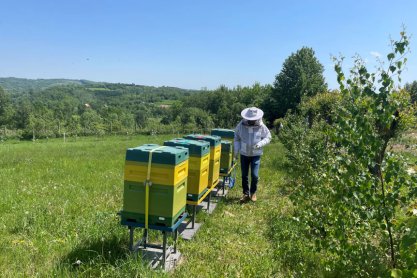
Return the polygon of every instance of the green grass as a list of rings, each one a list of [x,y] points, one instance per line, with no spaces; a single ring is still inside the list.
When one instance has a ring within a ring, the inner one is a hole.
[[[76,141],[71,139],[65,143],[57,139],[45,141],[0,144],[0,175],[1,185],[0,206],[0,271],[3,277],[28,276],[92,276],[125,277],[139,276],[214,277],[282,276],[284,263],[280,260],[281,254],[275,250],[276,245],[271,234],[274,217],[287,214],[289,201],[279,191],[279,185],[285,181],[285,175],[281,166],[284,159],[282,146],[277,143],[268,145],[262,159],[257,203],[238,204],[241,193],[239,180],[227,199],[220,203],[212,215],[198,213],[198,221],[205,223],[192,241],[179,240],[179,247],[184,259],[174,273],[167,274],[150,270],[138,259],[128,252],[128,229],[120,225],[117,213],[122,206],[124,154],[127,148],[146,143],[161,143],[173,136],[138,136],[131,137],[80,138]],[[150,238],[160,240],[159,235],[154,231]]]
[[[93,88],[88,88],[88,90],[93,91],[108,91],[112,90],[108,88],[96,87],[91,87]]]
[[[403,135],[403,136],[395,141],[393,145],[393,150],[401,154],[405,158],[408,165],[408,167],[413,168],[416,172],[417,170],[417,130],[412,130]]]
[[[177,102],[179,101],[175,100],[172,100],[166,99],[168,100],[163,100],[155,103],[155,105],[168,105],[170,106],[176,103]]]

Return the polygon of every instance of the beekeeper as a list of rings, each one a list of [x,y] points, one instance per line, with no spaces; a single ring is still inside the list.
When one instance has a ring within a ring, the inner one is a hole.
[[[255,202],[257,199],[256,194],[259,177],[259,170],[261,157],[263,153],[263,147],[271,141],[271,134],[269,130],[262,121],[263,113],[261,109],[254,107],[244,109],[241,113],[242,119],[236,127],[235,131],[234,146],[234,156],[237,160],[240,154],[243,196],[240,200],[242,204],[251,200]],[[251,172],[251,182],[249,188],[249,168]]]

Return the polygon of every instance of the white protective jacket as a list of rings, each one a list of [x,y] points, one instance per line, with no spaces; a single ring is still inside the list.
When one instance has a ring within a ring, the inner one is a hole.
[[[258,120],[255,125],[251,126],[248,125],[246,120],[241,120],[237,126],[235,130],[234,145],[234,152],[235,156],[239,153],[246,156],[259,156],[263,154],[263,150],[262,147],[268,144],[271,140],[271,134],[269,130],[262,121],[263,120]],[[255,145],[257,144],[261,147],[256,150]]]

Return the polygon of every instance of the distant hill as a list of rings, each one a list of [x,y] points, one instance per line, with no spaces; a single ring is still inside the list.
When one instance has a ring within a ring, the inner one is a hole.
[[[74,87],[83,88],[89,91],[98,93],[103,92],[108,95],[112,93],[107,91],[118,91],[117,95],[126,91],[137,93],[154,93],[152,94],[167,93],[175,94],[178,93],[192,93],[199,92],[199,90],[184,89],[175,87],[164,86],[158,87],[132,84],[117,83],[97,82],[86,80],[62,79],[32,79],[9,77],[0,77],[0,86],[6,91],[13,95],[24,92],[28,92],[32,91],[36,93],[55,87],[62,87],[62,88],[70,86]]]
[[[54,86],[67,85],[71,84],[76,85],[80,85],[93,84],[96,82],[85,80],[59,79],[28,79],[22,78],[8,77],[6,78],[0,78],[0,86],[7,91],[13,94],[14,93],[24,92],[31,91],[38,91],[46,89]]]

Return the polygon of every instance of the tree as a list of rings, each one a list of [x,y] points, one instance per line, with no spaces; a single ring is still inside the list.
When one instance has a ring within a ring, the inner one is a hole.
[[[134,120],[137,126],[141,129],[145,128],[147,125],[147,124],[149,117],[149,113],[148,109],[144,106],[141,106],[136,112],[134,116]]]
[[[19,129],[24,129],[28,127],[29,125],[29,117],[33,110],[33,106],[29,100],[27,99],[23,99],[16,103],[15,106],[16,111],[19,111],[19,113],[15,113],[12,120],[14,127],[18,128]]]
[[[289,151],[289,159],[295,162],[293,168],[299,175],[292,185],[291,199],[299,206],[295,210],[295,218],[300,226],[304,225],[306,233],[315,241],[317,251],[324,251],[331,253],[328,257],[333,259],[325,262],[326,268],[337,273],[343,269],[345,276],[382,276],[389,269],[393,269],[393,277],[402,271],[403,277],[411,277],[417,270],[417,259],[415,251],[417,246],[416,226],[417,222],[415,216],[404,217],[413,207],[417,193],[417,176],[407,173],[404,156],[390,150],[394,140],[415,124],[416,120],[414,107],[409,104],[409,94],[404,90],[398,90],[394,78],[400,79],[400,74],[404,67],[409,42],[405,33],[401,31],[401,40],[392,41],[393,51],[387,55],[388,65],[385,69],[383,65],[375,72],[369,72],[363,60],[357,57],[348,77],[344,75],[342,68],[342,59],[336,59],[335,68],[340,89],[340,93],[335,102],[329,102],[318,95],[301,107],[300,112],[310,116],[311,123],[306,122],[305,117],[288,114],[280,138]]]
[[[128,112],[125,112],[121,114],[119,118],[120,118],[121,126],[122,124],[122,129],[125,131],[130,131],[134,130],[135,120],[135,118],[133,114]]]
[[[11,110],[10,101],[9,97],[4,90],[0,87],[0,126],[5,125],[8,123],[10,116]]]
[[[358,217],[356,223],[351,222],[352,227],[368,229],[357,224],[361,222],[372,228],[370,232],[374,235],[378,232],[388,237],[383,241],[389,250],[390,264],[393,269],[400,267],[411,267],[411,265],[400,264],[397,256],[407,250],[398,250],[398,242],[404,231],[399,224],[401,217],[402,210],[406,210],[416,196],[415,178],[407,174],[404,168],[404,158],[399,154],[391,153],[387,148],[394,138],[398,137],[415,123],[414,110],[409,104],[409,94],[405,91],[396,89],[394,77],[399,79],[407,59],[403,56],[409,51],[409,40],[405,32],[401,32],[401,38],[397,41],[392,41],[392,52],[387,55],[388,64],[387,68],[380,67],[376,73],[368,72],[364,62],[360,58],[356,58],[350,78],[346,79],[342,69],[342,59],[337,60],[335,67],[342,96],[342,107],[338,111],[338,118],[335,127],[334,139],[339,145],[340,152],[337,157],[342,158],[334,164],[334,173],[339,173],[339,180],[332,182],[335,186],[354,197],[355,201],[343,206],[343,215],[354,214]],[[363,213],[363,208],[367,208],[369,213]],[[355,161],[353,165],[349,163]]]
[[[103,122],[103,120],[100,116],[95,110],[89,109],[88,108],[81,116],[81,126],[82,126],[84,130],[84,134],[89,135],[95,134],[96,135],[100,135],[104,134],[104,130],[105,130]]]
[[[284,62],[281,72],[276,76],[273,88],[265,106],[266,117],[269,122],[273,122],[275,119],[283,117],[289,109],[294,110],[301,101],[303,96],[313,96],[320,92],[323,92],[327,90],[327,85],[325,82],[323,75],[324,68],[315,56],[315,54],[312,48],[304,47],[292,54]]]
[[[416,103],[417,101],[417,81],[414,81],[410,84],[406,84],[405,88],[410,94],[410,98],[412,103]]]
[[[213,127],[214,125],[211,117],[208,113],[203,110],[199,108],[191,107],[187,107],[189,108],[184,108],[181,113],[178,117],[178,121],[181,126],[186,130],[191,130],[196,129],[205,130]]]
[[[81,131],[82,130],[81,125],[81,117],[78,115],[72,115],[68,122],[68,124],[67,129],[70,134],[77,136]]]

